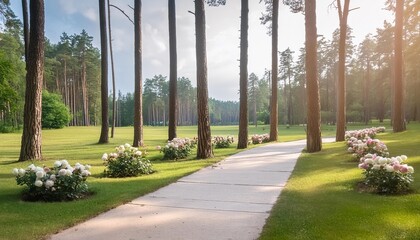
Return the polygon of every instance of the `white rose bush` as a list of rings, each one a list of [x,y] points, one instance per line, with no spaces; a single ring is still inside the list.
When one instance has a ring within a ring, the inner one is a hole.
[[[233,142],[234,144],[234,137],[232,136],[227,136],[226,138],[221,136],[216,136],[212,138],[212,143],[215,147],[216,148],[228,148]]]
[[[183,138],[175,138],[172,140],[167,142],[167,144],[163,147],[158,146],[157,149],[164,153],[163,159],[166,160],[173,160],[182,159],[187,157],[191,154],[193,147],[194,149],[197,143],[197,139]]]
[[[390,157],[390,154],[385,144],[378,139],[373,139],[378,133],[385,132],[385,127],[379,127],[375,128],[370,128],[352,131],[346,131],[345,135],[347,142],[348,152],[353,154],[359,161],[358,167],[363,170],[364,179],[363,183],[370,191],[381,194],[402,194],[410,192],[410,185],[414,180],[413,176],[414,168],[406,164],[408,157],[404,155],[394,157]]]
[[[144,174],[151,174],[155,172],[153,169],[151,162],[143,157],[144,153],[137,148],[131,146],[130,144],[126,143],[115,148],[116,152],[110,153],[103,153],[102,159],[106,168],[104,172],[106,176],[116,178],[128,177],[132,177]]]
[[[23,193],[23,199],[30,201],[65,201],[83,198],[89,194],[88,187],[86,180],[91,174],[89,165],[84,165],[77,163],[73,166],[70,165],[67,160],[57,160],[52,168],[35,166],[34,164],[29,165],[26,169],[18,169],[16,168],[12,171],[16,178],[17,185],[27,186],[26,187]]]

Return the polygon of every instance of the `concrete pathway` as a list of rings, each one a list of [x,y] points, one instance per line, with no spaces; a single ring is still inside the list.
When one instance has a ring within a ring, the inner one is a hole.
[[[298,141],[272,144],[241,152],[226,159],[212,166],[205,168],[174,183],[102,214],[85,222],[63,231],[51,237],[51,239],[70,240],[76,239],[103,240],[166,239],[242,239],[257,239],[272,208],[286,183],[305,144],[304,140]]]

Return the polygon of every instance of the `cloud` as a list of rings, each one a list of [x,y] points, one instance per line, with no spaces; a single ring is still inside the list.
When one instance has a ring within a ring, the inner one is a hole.
[[[89,8],[85,10],[82,13],[83,17],[84,16],[88,19],[94,22],[97,22],[98,18],[98,14],[97,9]]]

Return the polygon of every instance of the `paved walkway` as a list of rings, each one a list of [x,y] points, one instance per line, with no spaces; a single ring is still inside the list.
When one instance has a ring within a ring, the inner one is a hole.
[[[267,145],[242,152],[227,158],[221,162],[210,167],[205,168],[174,183],[102,214],[85,222],[63,231],[51,237],[51,239],[70,240],[76,239],[103,240],[166,239],[257,239],[273,206],[285,185],[305,144],[305,141],[293,141],[295,142],[278,143]]]

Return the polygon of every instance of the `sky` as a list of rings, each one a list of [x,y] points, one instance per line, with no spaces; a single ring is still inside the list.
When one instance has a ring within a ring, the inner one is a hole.
[[[226,6],[206,7],[206,29],[209,96],[216,99],[239,101],[239,58],[240,0],[227,0]],[[165,76],[169,76],[169,53],[167,0],[142,0],[143,73],[143,80],[161,74]],[[96,47],[100,49],[98,0],[45,0],[45,33],[52,43],[57,43],[64,31],[68,34],[80,33],[84,29],[94,38],[93,42]],[[112,35],[117,91],[125,93],[134,91],[134,45],[133,24],[118,10],[112,7],[111,12]],[[178,77],[188,77],[191,81],[193,86],[196,86],[195,38],[194,17],[189,11],[194,11],[194,0],[176,0],[178,71]],[[248,73],[254,73],[261,78],[265,70],[271,68],[271,38],[267,34],[267,27],[260,24],[260,17],[265,8],[258,0],[249,0],[249,24]],[[348,21],[349,26],[353,28],[354,42],[358,45],[368,33],[375,33],[377,28],[382,28],[384,20],[393,22],[393,17],[390,12],[384,9],[385,0],[351,0],[350,8],[359,8],[350,13]],[[282,51],[289,48],[297,54],[304,45],[305,34],[304,23],[304,16],[300,13],[291,13],[287,6],[280,4],[279,17],[279,41],[278,50]],[[329,6],[332,0],[317,0],[317,22],[318,34],[330,39],[334,30],[339,27],[337,10]],[[133,20],[133,11],[128,5],[133,6],[133,0],[110,0],[112,4],[122,8]],[[21,1],[11,0],[11,6],[17,17],[22,18]]]

